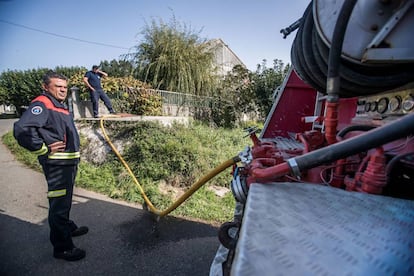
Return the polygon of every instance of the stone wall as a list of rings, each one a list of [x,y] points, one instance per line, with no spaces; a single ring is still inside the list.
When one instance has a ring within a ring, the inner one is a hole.
[[[79,91],[77,87],[72,87],[70,90],[68,99],[69,107],[70,111],[73,112],[75,119],[86,118],[93,118],[92,105],[91,101],[87,101],[81,100],[79,95]],[[170,105],[164,104],[162,108],[162,115],[165,116],[189,117],[193,117],[189,107],[182,107],[175,105]],[[109,113],[103,102],[100,99],[99,104],[99,115],[105,115],[109,114]]]

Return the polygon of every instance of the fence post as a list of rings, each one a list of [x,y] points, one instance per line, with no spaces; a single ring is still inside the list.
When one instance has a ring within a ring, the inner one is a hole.
[[[81,118],[79,110],[79,102],[80,104],[79,95],[79,88],[75,86],[74,86],[70,88],[70,92],[71,92],[68,96],[68,100],[69,110],[73,115],[74,119]]]

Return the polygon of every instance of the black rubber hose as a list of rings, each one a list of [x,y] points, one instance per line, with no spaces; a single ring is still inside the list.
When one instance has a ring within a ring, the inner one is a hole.
[[[340,71],[341,81],[341,95],[344,89],[352,91],[353,96],[363,96],[381,92],[393,89],[414,80],[414,72],[412,64],[384,65],[380,67],[376,66],[369,66],[369,64],[358,65],[349,62],[341,58],[341,67]],[[325,63],[327,68],[329,56],[329,49],[321,39],[317,31],[312,38],[316,44],[319,55],[322,59],[318,64],[321,68]],[[325,73],[327,69],[323,69]]]
[[[348,133],[354,131],[368,131],[373,129],[377,127],[374,126],[366,125],[353,125],[346,127],[341,130],[337,133],[337,137],[338,136],[342,138]]]
[[[303,14],[301,23],[292,46],[291,55],[292,63],[295,67],[295,70],[301,78],[307,83],[320,92],[325,94],[327,93],[326,82],[328,69],[329,49],[320,39],[315,29],[312,7],[313,2],[311,2]],[[341,77],[340,97],[354,97],[359,95],[355,91],[361,91],[362,87],[345,80]],[[321,50],[319,52],[316,45],[318,41]],[[366,92],[369,89],[365,89]],[[343,68],[341,67],[341,72]]]
[[[318,35],[315,26],[312,30],[312,49],[316,63],[322,73],[323,73],[325,82],[324,85],[324,91],[318,91],[326,94],[326,80],[328,68],[328,63],[327,65],[328,60],[329,50],[325,45],[319,45],[324,43],[320,39],[319,35]],[[361,90],[360,87],[356,87],[351,83],[347,80],[342,77],[342,72],[344,68],[342,65],[341,70],[341,97],[347,98],[356,96],[355,92]]]
[[[414,113],[405,116],[379,128],[374,129],[365,133],[337,143],[324,148],[319,149],[301,156],[296,157],[288,160],[288,163],[294,173],[297,169],[303,171],[340,159],[381,146],[392,141],[400,139],[414,134]]]
[[[303,52],[303,35],[305,19],[309,17],[309,15],[312,11],[312,1],[308,6],[304,13],[298,30],[291,49],[291,56],[292,62],[295,67],[295,71],[298,73],[299,77],[312,87],[319,91],[324,91],[324,84],[320,85],[315,79],[311,70],[308,66],[305,60]]]
[[[340,57],[340,64],[339,77],[340,81],[334,82],[334,85],[341,85],[337,88],[340,97],[346,97],[364,96],[382,92],[388,90],[394,89],[414,80],[414,70],[412,64],[383,64],[380,66],[372,64],[357,64]],[[327,45],[323,42],[315,29],[312,10],[313,1],[308,6],[304,13],[297,33],[291,49],[291,59],[296,71],[302,80],[320,92],[325,94],[328,93],[327,88],[328,69],[330,54],[337,54],[334,49],[330,51]],[[344,17],[342,13],[339,17],[342,26],[344,24]],[[345,1],[344,7],[352,5],[349,1]],[[332,43],[337,42],[337,38],[333,38]],[[342,45],[341,50],[336,52],[342,52]],[[332,48],[337,46],[331,45]],[[320,81],[323,77],[323,82]]]
[[[409,152],[404,154],[398,155],[392,158],[388,163],[386,168],[387,176],[388,177],[390,177],[391,173],[393,169],[396,164],[397,163],[401,160],[409,156],[414,156],[414,152]]]
[[[309,5],[305,12],[304,16],[302,17],[303,23],[301,34],[301,53],[303,57],[303,61],[305,62],[305,66],[310,72],[310,76],[315,83],[320,87],[325,87],[326,83],[326,75],[322,73],[315,59],[314,53],[312,47],[312,32],[314,25],[313,18],[312,7],[313,6]],[[324,92],[319,89],[318,90],[320,92]]]
[[[378,79],[373,80],[373,76],[369,75],[362,75],[355,72],[350,69],[342,62],[340,71],[341,83],[341,97],[351,97],[367,95],[384,91],[386,87],[383,83],[384,79],[383,77]],[[314,45],[313,46],[315,54],[316,59],[322,71],[327,74],[328,64],[329,49],[323,42],[317,33],[315,29],[314,30],[313,41]],[[360,80],[370,80],[364,82]]]
[[[327,92],[328,96],[327,101],[331,101],[335,102],[339,99],[340,87],[340,76],[339,72],[341,63],[341,56],[343,43],[348,22],[351,16],[352,12],[357,0],[346,0],[341,9],[334,29],[331,46],[329,54],[328,64],[327,83]]]

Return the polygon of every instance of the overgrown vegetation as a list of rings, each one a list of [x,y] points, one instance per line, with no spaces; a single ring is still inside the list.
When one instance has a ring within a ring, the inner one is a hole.
[[[152,87],[148,84],[133,78],[132,76],[120,77],[115,77],[109,76],[102,79],[102,85],[104,90],[107,91],[108,96],[112,98],[112,102],[115,110],[122,113],[127,113],[139,115],[155,116],[162,115],[162,98],[158,95],[148,92]],[[89,100],[89,92],[84,84],[83,79],[85,72],[80,70],[79,72],[71,76],[69,83],[71,87],[76,86],[79,90],[79,95],[82,100]]]
[[[245,133],[240,129],[211,128],[200,124],[193,124],[187,127],[178,124],[171,127],[165,127],[153,122],[140,122],[132,123],[106,122],[106,131],[114,141],[127,140],[122,155],[136,176],[151,201],[157,209],[162,210],[170,206],[178,195],[176,191],[185,191],[196,181],[223,162],[238,154],[246,145],[250,145],[250,140],[244,137]],[[113,152],[109,152],[104,163],[97,165],[84,161],[88,158],[83,158],[80,164],[76,185],[88,189],[105,194],[111,197],[133,202],[144,203],[143,199],[136,185]],[[170,214],[213,222],[222,222],[231,219],[235,202],[230,191],[223,197],[218,196],[208,187],[217,186],[228,187],[231,179],[229,168],[209,181],[191,197]],[[3,137],[3,141],[16,156],[18,160],[35,169],[40,170],[36,157],[29,152],[18,146],[10,132]],[[88,146],[89,141],[84,136],[81,140],[81,148]]]
[[[199,96],[210,96],[217,86],[217,74],[215,73],[214,52],[200,35],[190,27],[178,21],[173,17],[168,23],[160,19],[153,19],[150,24],[146,25],[141,32],[143,38],[142,42],[135,47],[135,51],[126,56],[137,68],[135,76],[142,81],[150,83],[153,87],[157,89],[191,94]]]
[[[285,66],[282,61],[275,59],[272,67],[268,67],[265,60],[259,65],[257,65],[257,69],[254,73],[239,65],[235,66],[232,71],[228,73],[217,90],[215,96],[216,98],[220,98],[212,108],[212,120],[218,125],[228,127],[240,126],[243,122],[243,118],[246,114],[251,118],[256,118],[257,120],[264,121],[273,103],[275,89],[282,84],[283,80],[289,69],[290,65]]]

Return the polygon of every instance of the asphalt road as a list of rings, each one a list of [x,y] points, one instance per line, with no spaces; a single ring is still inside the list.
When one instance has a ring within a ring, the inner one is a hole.
[[[86,258],[77,262],[68,262],[52,258],[52,247],[49,241],[49,227],[47,221],[48,204],[46,196],[47,187],[43,174],[34,171],[17,162],[4,144],[0,144],[0,275],[71,275],[208,275],[211,262],[218,247],[217,228],[207,224],[171,217],[166,217],[155,223],[153,215],[136,206],[113,200],[101,195],[78,188],[75,189],[71,218],[79,225],[87,225],[90,230],[87,235],[74,238],[75,245],[87,251]],[[14,120],[2,119],[0,123],[0,136],[11,130]]]

